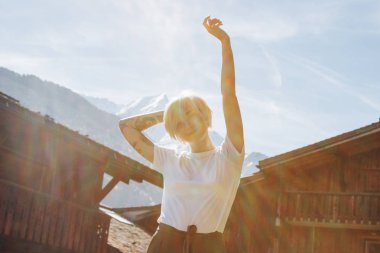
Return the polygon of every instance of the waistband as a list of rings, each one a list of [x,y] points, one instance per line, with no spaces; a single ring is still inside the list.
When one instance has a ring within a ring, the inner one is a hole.
[[[187,227],[187,231],[185,231],[179,230],[169,225],[163,223],[159,223],[158,230],[162,230],[161,231],[175,234],[184,236],[189,235],[203,237],[221,236],[223,234],[217,231],[209,233],[197,233],[197,229],[196,225],[190,225]]]
[[[184,243],[183,252],[186,253],[190,252],[190,248],[193,240],[195,238],[210,239],[217,238],[221,238],[223,234],[217,231],[210,233],[197,233],[197,229],[196,225],[190,225],[187,227],[187,231],[182,231],[175,228],[169,225],[163,223],[159,223],[158,230],[163,232],[171,236],[177,236],[183,239]]]

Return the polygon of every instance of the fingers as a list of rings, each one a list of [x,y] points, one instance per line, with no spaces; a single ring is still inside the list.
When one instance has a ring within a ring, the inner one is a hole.
[[[210,18],[210,16],[208,16],[204,19],[203,24],[207,24],[207,22]]]
[[[209,29],[209,24],[208,23],[210,19],[210,16],[208,16],[204,19],[203,24],[203,25],[208,31]]]
[[[221,21],[218,19],[209,19],[208,22],[209,26],[212,27],[217,26],[221,24]]]
[[[208,31],[211,28],[216,27],[218,27],[224,24],[218,19],[217,18],[211,19],[210,16],[208,16],[204,19],[203,24],[203,25]]]

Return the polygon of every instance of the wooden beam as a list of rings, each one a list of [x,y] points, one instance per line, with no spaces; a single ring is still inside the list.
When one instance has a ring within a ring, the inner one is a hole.
[[[311,145],[269,158],[260,161],[258,167],[264,170],[279,168],[283,167],[286,164],[293,163],[298,164],[303,159],[313,156],[320,157],[324,155],[339,152],[346,155],[353,155],[353,153],[358,153],[374,149],[380,147],[380,126],[378,122],[369,126],[346,133]]]
[[[285,219],[285,223],[296,226],[314,227],[331,228],[351,229],[368,230],[374,230],[379,231],[380,229],[380,224],[371,224],[373,225],[368,224],[364,224],[356,223],[358,224],[348,223],[327,222],[323,222],[303,221],[294,221],[290,219]]]
[[[111,181],[102,189],[99,195],[97,202],[100,203],[108,194],[121,180],[121,177],[116,176],[114,177],[113,177]]]

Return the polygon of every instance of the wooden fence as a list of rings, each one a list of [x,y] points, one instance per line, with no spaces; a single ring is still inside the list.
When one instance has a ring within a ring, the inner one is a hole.
[[[91,252],[102,253],[107,251],[108,227],[109,229],[110,218],[106,215],[102,213],[95,207],[93,209],[84,207],[74,203],[54,198],[50,195],[33,190],[4,180],[0,180],[0,235],[41,244],[60,249],[65,249],[71,252]]]
[[[380,226],[380,194],[376,193],[337,193],[315,192],[285,192],[281,194],[280,203],[280,216],[286,220],[291,221],[331,222],[337,223],[373,225]]]

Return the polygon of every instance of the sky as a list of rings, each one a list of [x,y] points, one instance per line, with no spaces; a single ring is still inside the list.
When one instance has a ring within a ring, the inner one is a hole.
[[[41,0],[0,0],[0,65],[22,74],[33,74],[45,80],[52,81],[82,94],[106,98],[117,103],[126,104],[141,97],[164,94],[171,98],[186,90],[190,90],[205,98],[213,111],[213,128],[223,135],[225,130],[220,89],[221,51],[220,43],[203,29],[202,22],[205,16],[217,17],[223,21],[223,28],[230,36],[235,58],[237,94],[241,108],[247,152],[259,152],[272,156],[296,149],[379,121],[380,113],[380,0],[320,0],[316,1],[276,0],[256,1],[252,0],[226,1],[178,0],[67,0],[63,1]]]

